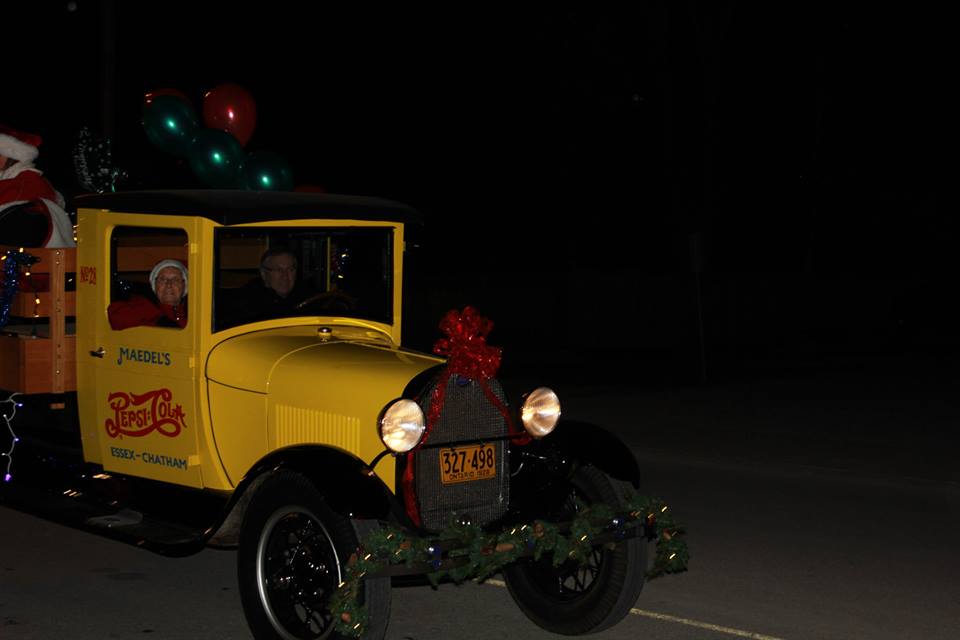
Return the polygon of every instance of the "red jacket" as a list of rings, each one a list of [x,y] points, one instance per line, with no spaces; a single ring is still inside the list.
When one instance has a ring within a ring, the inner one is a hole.
[[[72,238],[72,223],[63,208],[64,202],[62,195],[54,189],[42,174],[28,163],[20,162],[0,172],[0,211],[18,204],[33,202],[37,211],[47,215],[48,229],[41,246],[61,247],[74,246]]]
[[[44,198],[56,202],[62,202],[61,197],[39,171],[31,168],[21,170],[14,177],[0,179],[0,206],[38,200]]]
[[[152,326],[185,327],[187,320],[186,314],[187,308],[185,301],[179,306],[166,305],[137,295],[132,295],[128,300],[111,303],[108,308],[108,316],[111,327],[115,330],[120,330],[137,326]]]

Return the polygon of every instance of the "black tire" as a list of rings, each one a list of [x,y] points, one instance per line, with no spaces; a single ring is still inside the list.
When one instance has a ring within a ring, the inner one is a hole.
[[[263,481],[250,501],[241,527],[238,557],[238,577],[241,599],[249,627],[257,640],[315,640],[341,637],[332,630],[336,621],[325,605],[342,580],[347,561],[365,535],[379,525],[375,521],[351,520],[336,513],[325,503],[317,489],[303,476],[290,472],[278,472]],[[366,579],[361,592],[370,617],[364,638],[381,639],[385,634],[390,608],[390,578]]]
[[[505,581],[512,597],[526,616],[539,626],[556,634],[577,635],[598,632],[613,626],[629,613],[641,592],[645,578],[647,542],[642,536],[620,541],[613,550],[603,546],[596,548],[587,564],[582,566],[577,562],[568,561],[557,567],[552,566],[552,557],[544,556],[538,562],[529,557],[507,567],[504,572]],[[572,479],[570,494],[557,519],[570,520],[576,514],[575,497],[587,504],[603,502],[613,505],[622,505],[627,490],[631,488],[631,484],[615,480],[592,466],[578,469]]]

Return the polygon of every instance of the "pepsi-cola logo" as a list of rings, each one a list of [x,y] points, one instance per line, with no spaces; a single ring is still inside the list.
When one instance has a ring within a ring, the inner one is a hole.
[[[108,396],[108,402],[114,413],[113,417],[106,420],[105,425],[107,434],[113,438],[121,438],[126,435],[132,437],[143,437],[155,431],[166,437],[177,437],[186,425],[184,421],[185,415],[181,405],[172,403],[172,393],[169,389],[164,388],[140,394],[121,392],[111,392]]]

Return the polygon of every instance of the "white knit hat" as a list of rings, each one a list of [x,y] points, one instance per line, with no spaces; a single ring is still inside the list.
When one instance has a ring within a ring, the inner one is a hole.
[[[181,273],[184,281],[183,296],[187,295],[188,270],[182,263],[176,260],[167,259],[159,262],[154,266],[150,274],[149,279],[151,287],[151,291],[156,291],[155,282],[159,272],[165,268],[172,267],[178,269]]]
[[[38,148],[42,141],[41,137],[37,135],[21,132],[5,126],[0,125],[0,155],[17,160],[19,162],[31,162],[37,158],[39,152]]]

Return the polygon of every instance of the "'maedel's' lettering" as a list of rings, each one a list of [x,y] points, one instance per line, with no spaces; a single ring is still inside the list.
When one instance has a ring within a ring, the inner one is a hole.
[[[117,361],[117,365],[122,365],[124,361],[132,361],[163,366],[170,366],[171,362],[171,354],[168,352],[162,352],[139,349],[133,349],[125,347],[120,347]]]

